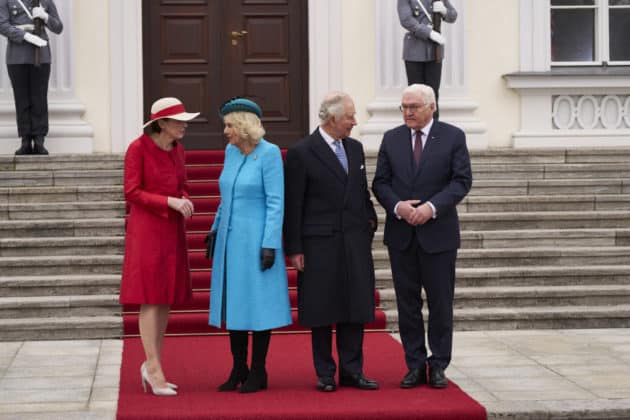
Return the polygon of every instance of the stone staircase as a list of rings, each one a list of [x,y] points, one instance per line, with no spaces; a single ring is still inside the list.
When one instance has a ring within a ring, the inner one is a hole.
[[[459,207],[462,230],[462,246],[458,260],[454,326],[461,330],[497,329],[630,327],[630,149],[598,150],[509,150],[472,152],[474,188]],[[121,309],[117,302],[124,243],[124,203],[122,189],[122,155],[53,155],[49,156],[0,157],[0,340],[84,338],[109,338],[122,336]],[[377,284],[388,319],[388,329],[397,330],[397,312],[387,254],[382,242],[383,210],[379,209],[381,226],[374,243]],[[370,183],[377,156],[373,152],[367,156]]]
[[[122,155],[54,155],[48,156],[0,157],[0,340],[88,338],[112,338],[121,336],[122,326],[118,296],[124,241],[124,222],[125,206],[122,189]]]
[[[630,149],[602,149],[598,150],[503,150],[472,152],[474,186],[469,195],[458,207],[462,231],[462,248],[458,253],[457,280],[455,294],[455,328],[461,330],[498,329],[630,327]],[[375,242],[374,255],[382,305],[386,308],[388,327],[395,330],[398,326],[394,292],[386,252],[381,243]]]

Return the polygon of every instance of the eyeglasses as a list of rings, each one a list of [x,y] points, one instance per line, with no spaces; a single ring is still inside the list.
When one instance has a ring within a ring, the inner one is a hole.
[[[421,104],[401,105],[399,106],[399,110],[404,113],[405,112],[409,111],[413,113],[414,113],[430,105],[429,103],[427,103],[420,105]]]

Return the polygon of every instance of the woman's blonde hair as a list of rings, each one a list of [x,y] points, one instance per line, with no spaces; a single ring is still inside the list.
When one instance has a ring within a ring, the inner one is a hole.
[[[238,111],[234,111],[224,116],[224,122],[229,123],[236,129],[239,137],[253,145],[257,145],[265,134],[265,131],[258,116],[250,112]]]

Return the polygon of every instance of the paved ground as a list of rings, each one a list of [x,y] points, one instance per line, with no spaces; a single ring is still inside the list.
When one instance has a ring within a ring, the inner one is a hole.
[[[446,374],[487,408],[490,419],[578,419],[630,418],[630,329],[599,329],[595,330],[557,330],[456,332],[454,359]],[[117,340],[93,341],[53,341],[0,343],[0,419],[64,419],[115,419],[122,342]]]

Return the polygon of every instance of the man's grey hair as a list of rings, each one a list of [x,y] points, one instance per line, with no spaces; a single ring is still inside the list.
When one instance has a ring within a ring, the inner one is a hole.
[[[325,124],[328,122],[334,117],[338,119],[344,115],[344,104],[348,101],[352,101],[349,95],[340,91],[334,91],[326,95],[320,106],[319,112],[318,114],[321,124]]]
[[[427,85],[423,84],[413,84],[405,88],[402,95],[409,93],[420,96],[425,104],[435,103],[435,94],[433,88]]]

